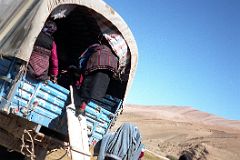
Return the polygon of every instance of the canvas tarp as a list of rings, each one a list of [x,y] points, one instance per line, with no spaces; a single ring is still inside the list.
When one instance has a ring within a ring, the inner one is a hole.
[[[92,9],[102,17],[106,18],[110,22],[111,22],[113,26],[117,29],[124,39],[129,49],[131,57],[131,67],[126,92],[128,91],[135,73],[137,62],[138,52],[136,43],[134,38],[129,28],[122,18],[109,6],[105,2],[101,0],[55,0],[27,1],[23,1],[24,5],[21,9],[23,13],[18,15],[18,19],[15,17],[15,25],[11,25],[7,26],[8,33],[7,36],[3,37],[2,38],[0,34],[0,48],[1,46],[0,54],[3,55],[13,56],[21,59],[27,61],[29,60],[32,50],[35,41],[37,36],[41,30],[46,20],[54,9],[60,5],[71,4],[79,5],[85,7]]]

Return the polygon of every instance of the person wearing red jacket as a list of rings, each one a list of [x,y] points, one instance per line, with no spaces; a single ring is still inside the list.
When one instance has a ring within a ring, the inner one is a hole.
[[[57,30],[57,26],[55,22],[51,21],[47,21],[44,26],[37,38],[35,43],[33,49],[29,62],[28,67],[28,75],[29,75],[37,80],[44,81],[49,79],[54,82],[56,82],[58,74],[58,60],[56,43],[55,42],[52,35]]]

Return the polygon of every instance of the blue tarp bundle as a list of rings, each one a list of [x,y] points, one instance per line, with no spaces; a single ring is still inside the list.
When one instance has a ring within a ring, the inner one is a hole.
[[[140,133],[137,127],[131,124],[127,123],[125,123],[115,132],[106,134],[101,141],[100,148],[98,156],[98,160],[105,160],[105,158],[116,160],[138,160],[142,150],[143,146],[141,142],[141,138]]]

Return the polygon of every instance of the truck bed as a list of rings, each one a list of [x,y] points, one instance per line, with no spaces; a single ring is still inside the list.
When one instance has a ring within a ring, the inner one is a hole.
[[[14,58],[9,58],[3,57],[0,61],[0,111],[9,117],[14,116],[24,119],[37,125],[36,132],[42,133],[48,136],[53,136],[63,141],[64,140],[68,139],[67,125],[66,112],[65,108],[68,103],[69,95],[69,90],[61,86],[50,81],[44,82],[40,82],[28,77],[21,69],[25,64],[19,60]],[[122,105],[122,100],[114,97],[110,95],[106,95],[101,101],[91,100],[86,107],[86,116],[88,129],[90,130],[89,139],[89,144],[94,144],[101,139],[111,126],[115,119]]]

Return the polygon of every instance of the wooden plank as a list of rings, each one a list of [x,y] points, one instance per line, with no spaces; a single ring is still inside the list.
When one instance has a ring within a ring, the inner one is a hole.
[[[71,102],[71,104],[66,107],[67,116],[68,126],[69,137],[70,147],[70,151],[72,160],[90,160],[91,154],[90,154],[88,141],[87,128],[86,118],[84,116],[80,115],[77,117],[75,114],[75,108],[73,96],[73,91],[72,86],[70,86]]]

